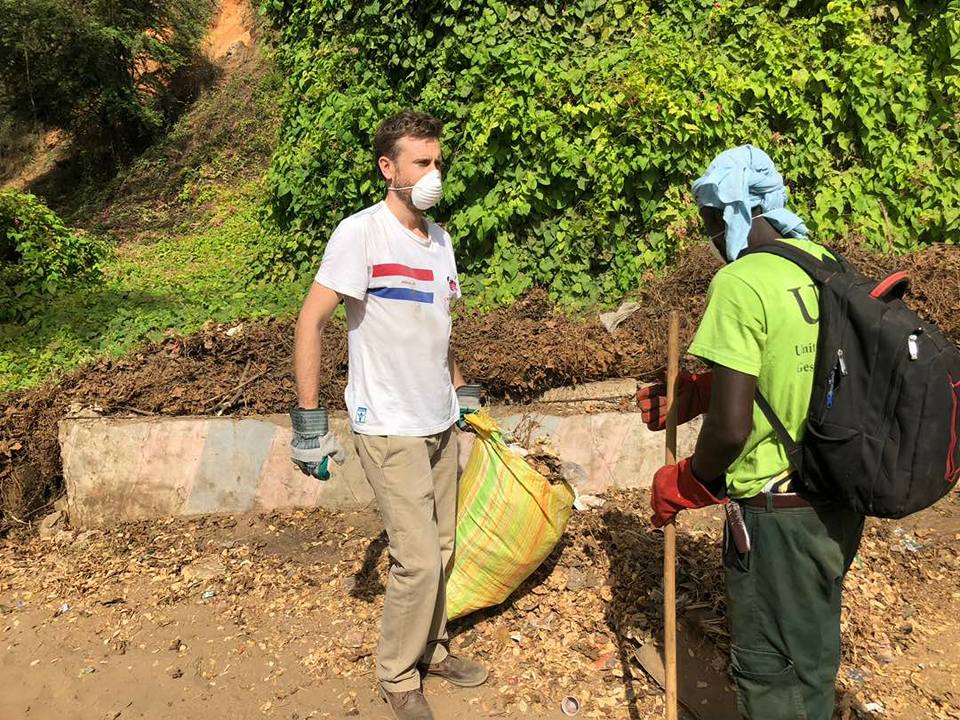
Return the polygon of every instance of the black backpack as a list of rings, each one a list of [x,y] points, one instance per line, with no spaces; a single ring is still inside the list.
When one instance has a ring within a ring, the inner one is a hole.
[[[740,256],[761,252],[777,255],[799,265],[819,288],[819,333],[812,392],[804,439],[798,446],[758,390],[756,400],[785,448],[798,477],[799,492],[823,497],[861,514],[897,519],[927,507],[942,497],[960,480],[960,349],[944,338],[937,328],[911,311],[900,299],[910,283],[905,273],[895,273],[879,283],[863,275],[841,258],[821,260],[786,243],[776,242],[746,249]]]

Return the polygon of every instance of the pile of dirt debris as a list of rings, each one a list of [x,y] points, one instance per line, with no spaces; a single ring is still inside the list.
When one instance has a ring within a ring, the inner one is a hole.
[[[119,359],[99,361],[46,386],[6,396],[0,422],[0,532],[12,526],[26,527],[60,489],[62,482],[56,423],[74,409],[88,407],[105,416],[140,415],[244,415],[286,412],[294,396],[292,358],[293,321],[289,319],[209,326],[189,337],[173,336]],[[524,402],[551,388],[617,377],[652,379],[663,369],[668,310],[682,307],[682,342],[688,345],[704,308],[706,291],[717,266],[703,244],[684,251],[670,273],[660,276],[651,275],[633,298],[640,307],[611,335],[595,317],[569,316],[553,305],[543,291],[534,291],[517,303],[487,313],[466,312],[455,322],[454,349],[467,378],[483,384],[489,397]],[[940,246],[902,257],[873,254],[851,246],[839,248],[851,261],[875,277],[901,267],[909,272],[915,284],[910,303],[955,341],[960,340],[960,247]],[[347,366],[345,329],[339,324],[326,332],[320,396],[329,407],[341,409]]]

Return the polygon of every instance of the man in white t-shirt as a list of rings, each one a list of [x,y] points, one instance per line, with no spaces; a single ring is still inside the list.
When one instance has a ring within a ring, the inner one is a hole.
[[[450,235],[423,214],[439,200],[442,192],[441,123],[430,115],[406,110],[384,121],[376,132],[374,150],[378,169],[388,184],[386,199],[341,221],[332,236],[296,324],[295,365],[298,406],[290,412],[293,423],[292,459],[303,472],[326,480],[328,457],[343,463],[343,449],[327,426],[326,409],[317,407],[322,331],[340,301],[345,303],[348,329],[349,377],[345,395],[355,446],[365,473],[375,493],[387,532],[392,561],[377,657],[380,692],[398,720],[433,718],[421,689],[421,672],[441,676],[457,686],[472,687],[485,682],[488,671],[479,663],[449,653],[446,626],[445,575],[454,550],[457,489],[457,438],[452,427],[464,414],[479,407],[478,386],[466,386],[450,350],[451,304],[461,295]]]

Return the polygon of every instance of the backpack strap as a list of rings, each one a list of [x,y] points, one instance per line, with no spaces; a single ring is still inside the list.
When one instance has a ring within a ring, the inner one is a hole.
[[[802,478],[803,474],[803,460],[802,449],[794,440],[758,387],[755,393],[755,399],[757,404],[770,424],[781,443],[784,447],[791,465]]]
[[[801,268],[818,284],[823,284],[836,274],[846,272],[849,264],[834,250],[826,248],[833,258],[827,261],[821,260],[808,253],[785,242],[774,241],[757,246],[747,248],[740,253],[738,258],[757,253],[766,253],[776,255],[792,262]],[[778,439],[786,451],[790,464],[803,481],[804,474],[802,449],[792,437],[769,403],[758,388],[755,393],[755,401],[772,427]]]
[[[760,245],[746,248],[738,255],[738,259],[751,254],[764,253],[776,255],[792,262],[800,267],[818,283],[825,283],[832,276],[839,272],[845,272],[845,265],[840,256],[831,249],[827,248],[834,257],[829,263],[819,259],[807,252],[784,242],[772,241]]]

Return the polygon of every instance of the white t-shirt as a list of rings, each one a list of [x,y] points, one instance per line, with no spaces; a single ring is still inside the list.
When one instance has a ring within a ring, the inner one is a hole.
[[[448,351],[451,328],[451,303],[461,295],[450,235],[433,221],[428,221],[428,241],[405,228],[383,201],[341,221],[326,248],[315,282],[344,295],[348,329],[349,377],[344,397],[355,433],[371,435],[423,436],[443,432],[459,418],[459,408],[448,365]]]

